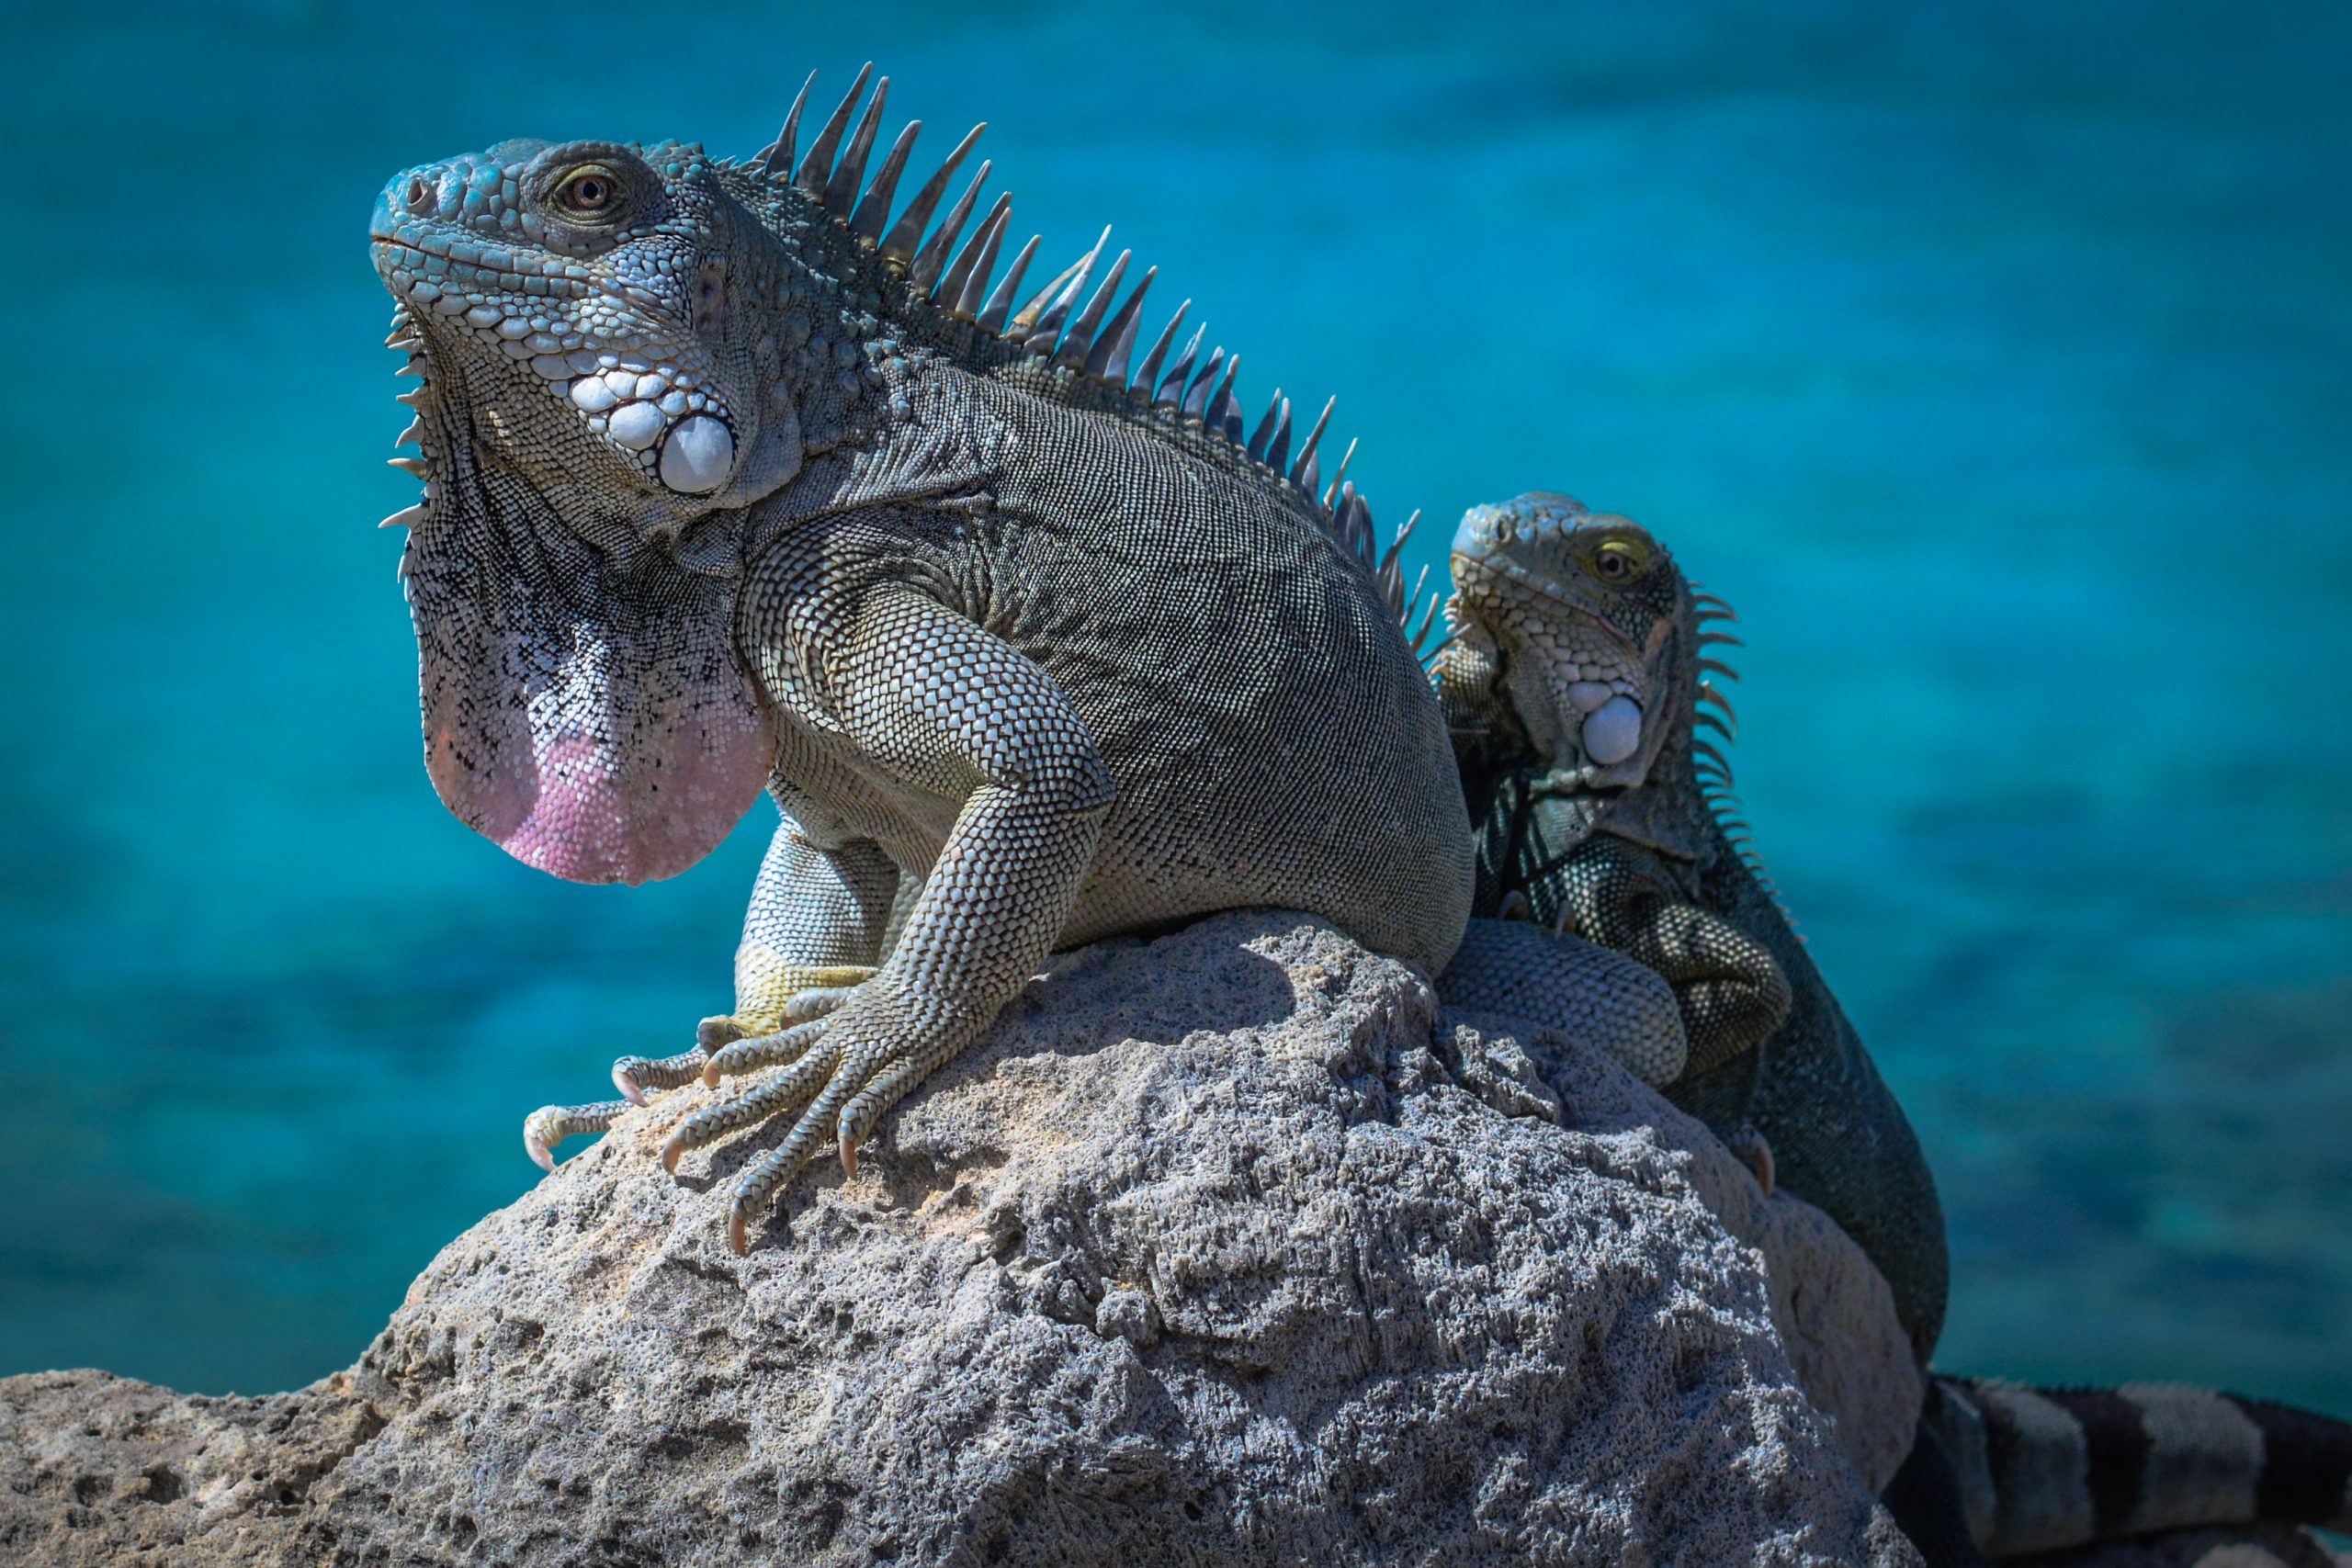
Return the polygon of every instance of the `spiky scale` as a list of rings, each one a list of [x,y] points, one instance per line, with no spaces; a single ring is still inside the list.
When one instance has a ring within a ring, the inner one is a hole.
[[[1192,303],[1188,297],[1174,311],[1155,342],[1131,384],[1137,394],[1148,400],[1152,398],[1159,368]]]
[[[777,140],[754,157],[762,173],[771,178],[788,178],[792,172],[797,128],[818,73],[812,69],[793,102]]]
[[[1229,440],[1239,446],[1241,422],[1234,389],[1240,360],[1238,354],[1228,359],[1224,377],[1204,410],[1204,423],[1208,430],[1224,432]]]
[[[880,246],[883,256],[902,266],[912,262],[924,231],[954,173],[987,127],[984,121],[971,130],[917,193]],[[954,243],[952,235],[941,248],[943,252]],[[984,163],[980,178],[984,180],[988,167]]]
[[[1155,405],[1174,409],[1183,400],[1184,389],[1191,376],[1193,359],[1205,333],[1205,321],[1196,325],[1196,330],[1160,383],[1153,399]]]
[[[989,160],[983,160],[966,189],[934,233],[915,256],[910,270],[910,280],[920,291],[932,291],[941,277],[941,270],[993,165]],[[1008,209],[1012,196],[1008,192],[1000,196],[998,209]]]
[[[1294,485],[1310,496],[1316,494],[1316,457],[1317,447],[1336,405],[1336,395],[1329,400],[1301,447],[1297,460],[1291,471],[1290,477]]]
[[[1722,710],[1723,715],[1736,727],[1737,721],[1737,716],[1730,702],[1720,690],[1710,682],[1702,682],[1698,693],[1698,701],[1702,704],[1712,704]]]
[[[388,465],[419,479],[426,479],[429,475],[429,468],[426,462],[421,458],[397,456],[387,459]]]
[[[1107,228],[1094,248],[1080,256],[1013,315],[1004,335],[1035,347],[1038,336],[1048,332],[1057,333],[1071,300],[1110,233]],[[1044,319],[1049,315],[1054,318],[1049,329]]]
[[[821,200],[825,193],[841,138],[873,72],[871,61],[863,67],[850,90],[825,123],[796,174],[794,186],[808,197]]]
[[[414,527],[422,525],[429,515],[428,509],[424,503],[418,503],[401,510],[384,518],[379,524],[379,527]]]
[[[1252,460],[1263,460],[1278,417],[1286,407],[1280,388],[1276,388],[1264,412],[1250,435],[1245,449]]]
[[[1213,347],[1207,359],[1184,393],[1180,411],[1183,415],[1204,419],[1209,399],[1214,390],[1226,355],[1222,344]]]
[[[971,240],[941,279],[935,294],[959,320],[974,320],[983,301],[1003,235],[1009,226],[1011,197],[1001,196]]]
[[[1287,464],[1292,419],[1292,410],[1288,400],[1283,399],[1275,427],[1269,440],[1264,460],[1278,474],[1282,473]]]
[[[1728,679],[1736,681],[1739,679],[1737,672],[1726,664],[1713,659],[1702,657],[1698,662],[1698,668],[1702,671],[1719,674]]]
[[[1116,294],[1132,253],[1124,249],[1114,260],[1105,277],[1066,332],[1055,356],[1055,363],[1077,368],[1085,366],[1095,344],[1095,335]]]
[[[1102,331],[1088,355],[1084,369],[1090,377],[1124,389],[1126,382],[1130,351],[1136,336],[1141,306],[1158,269],[1148,266],[1136,287]]]
[[[851,223],[852,231],[869,243],[877,243],[895,196],[896,186],[922,128],[922,120],[912,120],[903,129],[858,205]]]
[[[1003,279],[1000,282],[977,319],[980,328],[1001,334],[1021,279],[1041,242],[1041,236],[1033,235],[1014,258]]]
[[[889,86],[889,77],[880,79],[847,149],[827,181],[823,200],[827,208],[847,220],[851,215],[876,134]]]
[[[1328,511],[1332,507],[1334,497],[1339,494],[1341,487],[1345,482],[1347,472],[1357,448],[1358,441],[1351,439],[1323,498],[1323,504]]]

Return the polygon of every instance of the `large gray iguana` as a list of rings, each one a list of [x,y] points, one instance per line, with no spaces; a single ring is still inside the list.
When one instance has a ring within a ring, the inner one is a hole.
[[[1464,785],[1479,836],[1478,914],[1523,899],[1532,918],[1640,958],[1675,987],[1689,1039],[1690,1072],[1664,1091],[1680,1107],[1729,1132],[1750,1121],[1768,1143],[1779,1180],[1833,1217],[1878,1264],[1923,1364],[1941,1330],[1949,1275],[1942,1211],[1919,1143],[1744,843],[1745,828],[1732,813],[1727,762],[1701,729],[1724,727],[1714,675],[1728,606],[1694,590],[1655,538],[1623,517],[1592,513],[1569,497],[1540,493],[1469,512],[1453,546],[1454,637],[1440,660],[1439,679],[1460,732]]]
[[[1699,728],[1724,728],[1713,683],[1730,607],[1690,583],[1663,546],[1631,521],[1542,492],[1467,513],[1453,547],[1452,639],[1438,662],[1480,839],[1476,908],[1487,913],[1516,899],[1532,918],[1635,956],[1674,987],[1688,1035],[1690,1077],[1662,1087],[1683,1108],[1736,1133],[1751,1115],[1768,1137],[1789,1188],[1831,1213],[1881,1266],[1923,1364],[1942,1320],[1948,1272],[1940,1207],[1918,1143],[1765,880],[1734,810],[1727,761]],[[1934,1376],[1919,1446],[1888,1499],[1933,1564],[2044,1551],[2177,1527],[2287,1520],[2340,1529],[2352,1526],[2352,1426],[2277,1403],[2167,1384],[2060,1390]]]
[[[677,873],[710,851],[766,789],[783,811],[747,914],[732,1015],[705,1021],[689,1053],[616,1066],[625,1093],[769,1069],[749,1091],[682,1121],[665,1158],[774,1117],[797,1120],[734,1184],[730,1243],[827,1141],[849,1162],[882,1111],[985,1028],[1052,949],[1252,905],[1303,909],[1434,974],[1456,949],[1470,902],[1470,838],[1445,723],[1373,563],[1369,507],[1319,463],[1326,412],[1299,441],[1280,393],[1245,440],[1231,355],[1175,344],[1183,306],[1136,360],[1148,273],[1122,298],[1129,258],[1095,250],[1015,310],[1034,239],[991,283],[1011,220],[1001,197],[957,250],[989,164],[931,227],[976,129],[892,218],[918,124],[904,130],[868,177],[888,79],[855,119],[865,74],[796,158],[805,86],[775,145],[740,164],[684,145],[517,141],[403,171],[379,197],[370,230],[377,269],[399,304],[390,344],[406,352],[424,500],[391,520],[411,527],[401,570],[419,642],[427,770],[450,810],[528,863],[574,880],[635,882]],[[1670,1002],[1639,967],[1582,944],[1553,944],[1558,1007],[1591,1010],[1615,976],[1682,1048]],[[543,1110],[526,1125],[531,1152],[610,1123],[623,1103]]]

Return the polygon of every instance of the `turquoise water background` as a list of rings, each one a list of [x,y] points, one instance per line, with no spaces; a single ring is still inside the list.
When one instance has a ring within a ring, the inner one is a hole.
[[[1940,1171],[1957,1264],[1946,1366],[2049,1380],[2189,1379],[2352,1407],[2352,7],[1703,1],[1682,5],[1222,7],[1151,17],[1106,7],[264,6],[8,8],[0,126],[14,161],[0,273],[10,366],[0,609],[0,1373],[88,1363],[207,1393],[293,1386],[351,1361],[438,1246],[532,1182],[518,1120],[547,1100],[598,1098],[616,1054],[674,1050],[727,997],[729,953],[765,828],[756,821],[685,877],[638,891],[567,886],[509,860],[440,808],[419,764],[413,645],[379,517],[415,491],[380,461],[401,423],[363,231],[372,195],[401,166],[515,135],[681,136],[739,153],[765,143],[810,66],[834,93],[872,56],[935,156],[973,120],[1049,259],[1078,254],[1106,220],[1247,359],[1247,391],[1333,392],[1384,526],[1423,506],[1430,561],[1468,503],[1551,487],[1646,520],[1745,617],[1739,777],[1764,852]]]

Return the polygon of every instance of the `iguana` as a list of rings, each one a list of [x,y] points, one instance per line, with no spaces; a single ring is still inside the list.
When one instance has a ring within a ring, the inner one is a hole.
[[[1923,1364],[1943,1317],[1947,1271],[1940,1209],[1917,1142],[1790,923],[1734,815],[1727,762],[1698,728],[1725,728],[1713,682],[1730,606],[1688,581],[1665,547],[1633,522],[1541,492],[1467,513],[1453,547],[1452,638],[1437,662],[1481,840],[1476,907],[1487,913],[1516,898],[1532,917],[1639,957],[1674,987],[1688,1033],[1692,1077],[1663,1086],[1668,1098],[1735,1133],[1750,1114],[1767,1135],[1790,1189],[1830,1213],[1882,1267]],[[2166,1384],[2059,1390],[1935,1375],[1922,1418],[1922,1440],[1887,1496],[1932,1564],[1956,1564],[2177,1527],[2287,1520],[2346,1529],[2352,1517],[2352,1426],[2277,1403]]]
[[[1834,1218],[1881,1268],[1922,1364],[1937,1341],[1945,1311],[1948,1263],[1940,1203],[1917,1140],[1745,845],[1745,828],[1732,813],[1727,763],[1700,728],[1724,727],[1728,705],[1708,676],[1727,673],[1712,650],[1732,640],[1716,627],[1730,609],[1688,583],[1665,548],[1636,525],[1560,495],[1539,493],[1469,512],[1453,545],[1452,637],[1437,673],[1458,731],[1464,789],[1479,836],[1477,913],[1490,916],[1520,898],[1533,918],[1642,959],[1674,985],[1690,1040],[1690,1074],[1664,1090],[1678,1105],[1726,1132],[1751,1121],[1768,1144],[1777,1179]]]
[[[985,1028],[1052,949],[1252,905],[1312,911],[1374,949],[1439,972],[1462,938],[1471,891],[1471,841],[1444,717],[1395,615],[1395,559],[1374,561],[1369,505],[1318,457],[1329,407],[1298,442],[1281,392],[1246,436],[1234,386],[1238,357],[1175,340],[1189,300],[1136,360],[1148,270],[1122,296],[1130,256],[1094,250],[1015,310],[1034,238],[996,278],[1011,211],[1001,197],[958,250],[989,164],[932,226],[977,128],[892,217],[919,124],[907,126],[866,178],[888,85],[864,73],[798,156],[805,85],[775,144],[740,164],[678,143],[514,141],[402,171],[383,188],[370,222],[374,263],[398,304],[390,345],[404,353],[423,501],[386,521],[410,528],[401,570],[418,639],[427,771],[451,811],[526,863],[572,880],[634,883],[679,872],[708,852],[766,789],[782,812],[744,922],[734,1013],[704,1021],[691,1052],[616,1065],[624,1094],[767,1069],[750,1091],[683,1120],[665,1159],[771,1117],[797,1120],[733,1184],[729,1245],[828,1140],[848,1166],[882,1111]],[[1565,1018],[1597,1015],[1652,1077],[1680,1067],[1680,1023],[1653,976],[1603,950],[1498,932],[1482,973]],[[546,1108],[526,1123],[530,1152],[611,1122],[620,1103]]]

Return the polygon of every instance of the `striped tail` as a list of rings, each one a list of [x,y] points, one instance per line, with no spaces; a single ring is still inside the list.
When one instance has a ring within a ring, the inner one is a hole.
[[[2278,1403],[2177,1385],[2134,1383],[2109,1389],[2054,1389],[1939,1376],[1925,1418],[1954,1463],[1971,1533],[1986,1558],[2074,1546],[2171,1528],[2282,1520],[2352,1531],[2352,1425]]]

